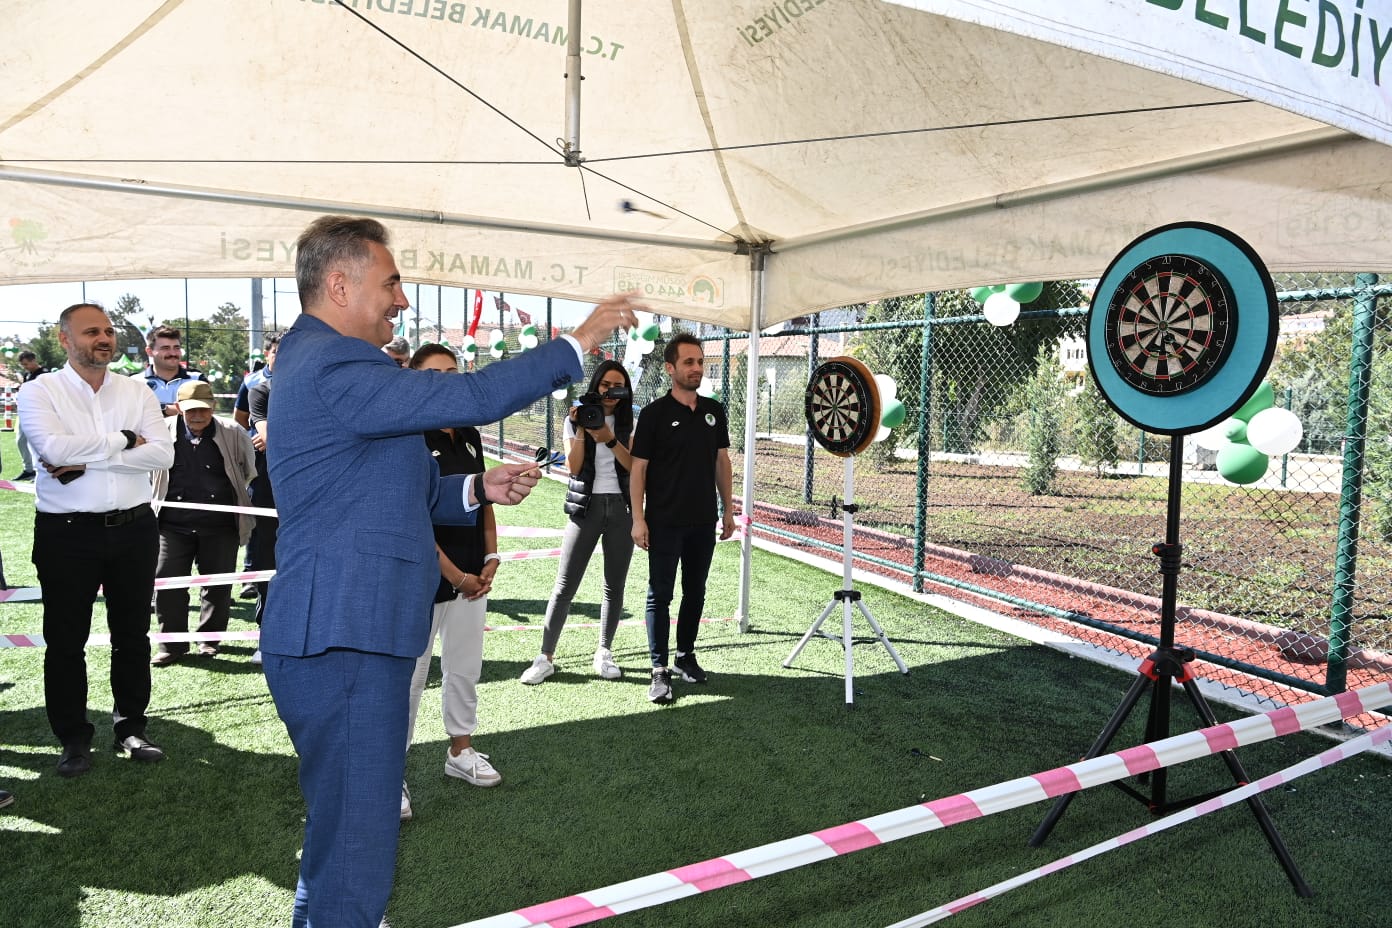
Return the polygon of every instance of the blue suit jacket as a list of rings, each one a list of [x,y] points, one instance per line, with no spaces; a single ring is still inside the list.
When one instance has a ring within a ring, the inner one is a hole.
[[[424,430],[495,422],[584,374],[572,344],[561,339],[467,375],[401,369],[380,350],[359,339],[343,336],[317,318],[302,314],[279,343],[268,423],[268,464],[279,516],[276,575],[270,584],[260,643],[266,653],[307,657],[336,647],[415,658],[425,651],[439,573],[431,524],[473,524],[474,513],[464,511],[463,476],[442,478],[424,443]]]

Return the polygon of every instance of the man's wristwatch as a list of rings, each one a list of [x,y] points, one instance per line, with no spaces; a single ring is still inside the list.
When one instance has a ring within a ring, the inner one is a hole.
[[[485,506],[492,505],[492,501],[487,499],[483,477],[483,473],[479,473],[475,477],[473,484],[474,495],[479,506]]]
[[[616,437],[605,443],[605,447],[611,449],[615,447],[618,443],[617,437]]]
[[[138,439],[137,433],[128,429],[122,429],[121,432],[126,438],[127,442],[126,443],[125,450],[130,450],[135,447]]]

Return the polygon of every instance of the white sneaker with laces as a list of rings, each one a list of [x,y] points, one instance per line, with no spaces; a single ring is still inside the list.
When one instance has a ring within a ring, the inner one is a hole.
[[[543,655],[538,655],[530,666],[520,675],[520,680],[524,685],[538,685],[555,672],[555,665]]]
[[[488,761],[488,755],[481,754],[469,746],[456,755],[448,748],[445,766],[446,775],[462,779],[476,786],[483,787],[492,787],[501,782],[501,776]]]
[[[622,678],[622,670],[615,662],[610,649],[601,647],[595,653],[593,663],[595,672],[605,680],[614,680]]]
[[[409,790],[407,785],[403,780],[400,811],[400,817],[401,821],[407,821],[413,819],[413,812]]]

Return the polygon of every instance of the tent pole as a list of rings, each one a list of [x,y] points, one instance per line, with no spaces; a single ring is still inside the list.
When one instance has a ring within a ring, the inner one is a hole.
[[[744,532],[740,542],[741,550],[739,597],[735,616],[741,634],[750,630],[750,591],[752,540],[752,518],[754,510],[754,469],[759,393],[758,379],[755,373],[758,369],[759,357],[759,335],[765,314],[765,262],[769,249],[765,246],[751,249],[751,323],[746,353],[746,378],[744,459],[741,513],[745,519]]]
[[[580,151],[581,61],[581,0],[569,0],[567,23],[567,46],[565,80],[565,125],[566,139],[565,158],[567,166],[578,167],[581,162]]]

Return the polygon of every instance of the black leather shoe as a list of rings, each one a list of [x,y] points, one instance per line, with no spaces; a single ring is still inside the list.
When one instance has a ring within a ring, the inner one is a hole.
[[[14,796],[9,792],[4,790],[0,790],[0,808],[7,807],[15,802]]]
[[[69,745],[64,748],[56,769],[60,776],[71,778],[84,774],[91,769],[91,758],[90,747],[86,745]]]
[[[164,752],[158,747],[139,735],[133,735],[117,739],[114,746],[116,753],[127,754],[135,761],[151,763],[161,761],[166,758]]]

